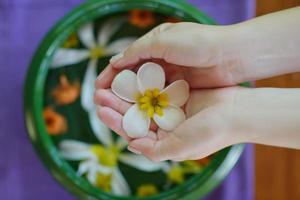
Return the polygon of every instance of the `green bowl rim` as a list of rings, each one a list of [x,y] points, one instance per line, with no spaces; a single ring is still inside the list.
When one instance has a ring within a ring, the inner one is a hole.
[[[49,66],[53,53],[66,38],[82,24],[95,18],[111,14],[138,8],[141,9],[149,9],[168,14],[172,13],[174,15],[180,17],[188,16],[189,18],[204,24],[215,24],[215,22],[197,9],[181,0],[146,0],[142,1],[136,0],[91,0],[80,5],[64,17],[50,30],[41,43],[34,55],[26,76],[24,91],[24,112],[28,134],[33,145],[40,158],[54,177],[68,190],[80,198],[87,198],[112,199],[124,200],[129,198],[123,197],[118,197],[101,191],[95,188],[81,177],[78,177],[68,163],[59,157],[56,148],[53,144],[50,137],[46,132],[43,119],[39,116],[42,116],[44,87]],[[199,175],[194,176],[181,185],[152,197],[142,199],[177,199],[184,196],[187,199],[199,199],[216,187],[224,178],[234,166],[243,150],[244,146],[243,143],[226,148],[218,153],[212,163]],[[198,188],[200,180],[205,183]],[[135,198],[130,197],[130,199],[139,199]],[[89,15],[84,14],[89,13]]]

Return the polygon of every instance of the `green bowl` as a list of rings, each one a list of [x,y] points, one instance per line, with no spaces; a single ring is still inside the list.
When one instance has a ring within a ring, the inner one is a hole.
[[[77,139],[92,143],[96,143],[95,137],[91,136],[91,128],[89,124],[87,113],[83,110],[78,100],[66,106],[55,105],[53,98],[50,94],[51,89],[58,83],[58,78],[61,74],[65,74],[72,80],[82,81],[85,68],[86,62],[82,62],[65,69],[50,69],[53,57],[56,51],[67,39],[71,34],[75,32],[84,24],[92,21],[96,24],[101,22],[104,19],[124,14],[131,10],[148,10],[154,13],[159,18],[159,23],[163,22],[163,19],[170,16],[174,19],[180,19],[184,21],[196,22],[204,24],[214,24],[213,20],[208,17],[192,6],[179,0],[146,0],[142,1],[138,0],[96,0],[89,1],[79,6],[58,22],[47,34],[33,57],[32,62],[28,71],[24,91],[24,103],[27,128],[31,141],[40,157],[53,176],[68,190],[79,198],[86,199],[139,199],[135,197],[127,197],[117,196],[99,189],[90,184],[86,179],[77,175],[75,169],[76,163],[66,161],[59,154],[57,145],[61,141],[67,138]],[[215,154],[210,163],[206,166],[198,173],[187,178],[184,183],[152,196],[142,199],[198,199],[204,196],[218,185],[235,165],[243,150],[243,144],[229,147]],[[43,109],[49,105],[53,107],[67,118],[69,124],[69,128],[65,135],[51,136],[47,132],[43,116]],[[140,36],[152,28],[150,25],[148,28],[136,30],[132,27],[120,32],[119,36],[123,34],[133,34],[136,36]],[[109,56],[98,63],[98,72],[102,71],[108,62]],[[130,177],[136,181],[141,178],[135,176],[135,173],[124,167],[122,171],[132,175]],[[155,174],[140,173],[140,176],[157,179],[161,175]],[[82,44],[77,45],[81,48]]]

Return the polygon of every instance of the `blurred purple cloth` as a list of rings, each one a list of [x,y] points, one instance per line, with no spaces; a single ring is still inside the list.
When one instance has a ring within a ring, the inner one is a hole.
[[[54,180],[38,158],[31,145],[25,129],[22,104],[23,100],[22,93],[25,74],[33,54],[42,38],[49,28],[61,17],[75,6],[84,1],[82,0],[0,0],[0,109],[0,199],[5,200],[37,200],[41,199],[45,200],[62,199],[66,200],[76,199]],[[247,146],[246,150],[243,154],[239,162],[219,187],[208,196],[207,200],[217,199],[220,200],[253,200],[253,151],[252,146]],[[229,24],[239,22],[254,16],[255,6],[254,0],[190,0],[190,2],[197,6],[221,24]]]

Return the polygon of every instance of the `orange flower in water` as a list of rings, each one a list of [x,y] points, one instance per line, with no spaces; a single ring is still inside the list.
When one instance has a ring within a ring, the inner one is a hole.
[[[129,21],[131,24],[141,28],[145,28],[150,26],[154,24],[155,22],[155,18],[152,12],[151,11],[141,10],[131,10],[129,13]]]
[[[208,165],[208,164],[211,160],[210,156],[197,160],[198,163],[204,166]]]
[[[70,83],[66,76],[65,75],[61,75],[60,78],[60,84],[53,90],[52,94],[57,104],[62,105],[64,105],[72,103],[79,97],[80,93],[80,86],[79,82]]]
[[[68,39],[64,42],[62,46],[65,48],[70,48],[78,46],[79,42],[77,35],[74,33],[70,35]]]
[[[67,130],[67,123],[64,117],[58,113],[53,110],[52,108],[48,107],[46,107],[43,112],[43,115],[46,126],[46,131],[47,129],[48,134],[53,135],[59,135],[63,133]]]
[[[182,20],[178,18],[172,17],[168,17],[164,20],[166,20],[166,22],[175,23],[182,22]]]

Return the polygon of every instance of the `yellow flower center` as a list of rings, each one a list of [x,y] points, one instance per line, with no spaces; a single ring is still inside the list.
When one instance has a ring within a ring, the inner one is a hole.
[[[171,182],[179,184],[183,182],[184,180],[184,171],[182,167],[180,166],[175,166],[173,167],[168,171],[167,176],[168,178]]]
[[[90,57],[93,59],[98,59],[106,54],[106,52],[105,48],[104,48],[100,46],[97,46],[95,47],[90,50]]]
[[[198,163],[197,162],[197,161],[192,160],[189,160],[182,162],[183,168],[185,173],[198,173],[203,167]]]
[[[158,190],[156,186],[152,184],[144,184],[146,185],[142,185],[137,188],[137,193],[135,194],[139,197],[145,197],[154,195],[158,193]]]
[[[99,189],[100,188],[106,192],[110,192],[111,190],[111,184],[112,174],[107,174],[97,173],[96,178],[95,187],[96,185]]]
[[[104,147],[101,145],[94,145],[91,147],[91,151],[95,154],[96,154],[100,163],[105,166],[110,167],[114,167],[117,165],[118,157],[120,153],[120,149],[115,145],[112,145],[108,147]]]
[[[197,163],[197,162],[192,160],[188,160],[188,161],[181,162],[180,164],[172,166],[170,170],[167,172],[167,176],[168,180],[172,183],[180,184],[181,183],[185,180],[185,175],[188,174],[194,174],[199,172],[202,170],[202,166]]]
[[[167,107],[169,104],[168,95],[165,93],[160,93],[160,90],[156,88],[151,90],[150,89],[146,90],[144,94],[138,97],[137,100],[140,109],[146,112],[149,117],[152,118],[154,114],[155,113],[160,116],[163,116],[163,108]]]

